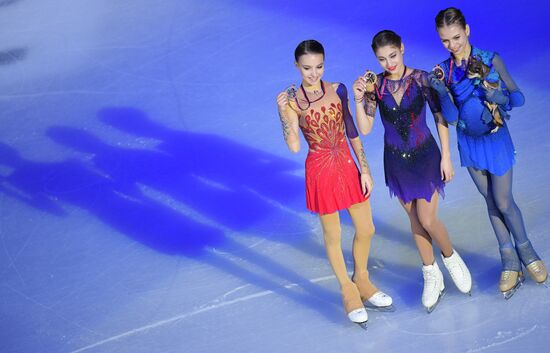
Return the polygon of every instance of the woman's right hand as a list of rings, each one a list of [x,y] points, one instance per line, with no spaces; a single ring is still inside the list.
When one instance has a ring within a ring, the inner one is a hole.
[[[370,197],[373,187],[373,181],[372,176],[368,173],[361,173],[361,178],[360,176],[362,191],[366,198]]]
[[[285,90],[277,95],[277,102],[278,108],[280,112],[284,112],[285,111],[287,106],[289,105],[288,94]]]
[[[353,85],[354,96],[356,100],[357,101],[362,100],[365,94],[368,93],[374,92],[375,88],[373,83],[366,80],[365,75],[364,75],[357,78]]]

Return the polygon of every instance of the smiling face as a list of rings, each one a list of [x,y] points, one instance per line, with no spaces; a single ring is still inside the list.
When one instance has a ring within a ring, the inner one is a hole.
[[[304,86],[320,86],[320,81],[324,73],[324,54],[307,53],[298,57],[298,62],[296,62],[296,66],[301,74]]]
[[[470,45],[469,40],[470,29],[467,24],[464,28],[459,24],[451,24],[453,25],[438,27],[437,29],[439,36],[444,47],[456,58],[464,58],[470,49]]]
[[[400,47],[392,45],[387,45],[380,47],[376,50],[375,54],[382,68],[391,75],[403,71],[403,61],[404,47],[402,43]]]

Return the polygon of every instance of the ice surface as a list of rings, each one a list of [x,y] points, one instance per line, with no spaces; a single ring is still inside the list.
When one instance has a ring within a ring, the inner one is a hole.
[[[316,38],[327,48],[325,80],[350,84],[367,69],[380,70],[370,48],[370,39],[379,29],[392,28],[404,37],[407,65],[428,70],[447,56],[435,32],[433,18],[439,9],[455,4],[446,1],[420,6],[420,2],[315,1],[61,0],[56,1],[0,0],[0,278],[0,351],[13,353],[58,352],[239,352],[543,352],[550,342],[550,291],[528,280],[512,299],[504,301],[497,288],[500,266],[497,245],[481,198],[459,161],[452,133],[453,159],[457,174],[441,202],[440,215],[473,274],[474,286],[471,298],[459,293],[445,273],[448,293],[435,311],[428,316],[420,304],[422,282],[419,258],[410,235],[406,216],[383,184],[381,123],[377,120],[373,133],[363,139],[376,184],[372,199],[376,230],[369,267],[374,282],[395,299],[395,313],[371,312],[368,332],[348,322],[342,309],[337,283],[326,260],[318,218],[305,210],[303,168],[305,149],[295,156],[284,145],[275,106],[275,94],[300,79],[292,63],[294,46],[303,39]],[[530,237],[544,261],[550,263],[549,214],[550,122],[547,109],[550,50],[547,20],[549,5],[543,2],[488,1],[462,5],[472,30],[472,44],[499,52],[526,97],[526,106],[513,110],[510,126],[518,154],[514,175],[514,195],[524,215]],[[351,270],[352,221],[343,213],[343,248]]]

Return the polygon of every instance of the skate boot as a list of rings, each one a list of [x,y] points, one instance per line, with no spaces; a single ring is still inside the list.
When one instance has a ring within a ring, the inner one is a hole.
[[[352,277],[353,282],[355,283],[360,293],[361,299],[365,305],[365,308],[370,310],[386,312],[395,311],[395,309],[392,304],[393,302],[391,297],[383,292],[379,290],[370,282],[369,278],[368,271],[360,274],[354,274]]]
[[[499,289],[502,293],[505,299],[508,299],[512,297],[517,289],[523,284],[524,278],[522,272],[513,271],[509,270],[505,270],[501,272],[501,276],[499,282]]]
[[[506,300],[512,297],[517,289],[521,286],[524,280],[518,256],[514,248],[510,246],[506,246],[499,249],[500,251],[503,268],[499,282],[499,289]]]
[[[535,251],[530,241],[528,241],[522,244],[516,244],[516,248],[521,261],[523,263],[533,280],[539,284],[542,284],[548,287],[548,273],[545,265]]]
[[[441,254],[442,259],[444,264],[448,271],[454,283],[461,293],[471,295],[472,282],[471,275],[469,270],[460,256],[457,251],[453,248],[453,254],[446,258]]]
[[[445,291],[445,287],[442,273],[441,272],[436,261],[434,261],[433,265],[423,266],[422,269],[424,280],[424,286],[422,296],[422,304],[426,309],[428,313],[431,313],[435,308],[441,299],[444,295]]]
[[[548,274],[547,269],[543,261],[542,260],[538,260],[529,264],[526,268],[533,280],[537,282],[537,284],[541,284],[547,287],[548,288],[549,287]]]
[[[395,311],[395,307],[393,306],[393,302],[392,297],[381,291],[377,291],[376,293],[369,298],[365,304],[365,308],[371,310],[383,312],[391,312]]]
[[[361,300],[360,296],[359,291],[356,286],[353,282],[349,282],[342,286],[342,296],[343,300],[344,308],[350,321],[354,322],[360,326],[364,329],[367,328],[366,324],[368,320],[368,315]]]

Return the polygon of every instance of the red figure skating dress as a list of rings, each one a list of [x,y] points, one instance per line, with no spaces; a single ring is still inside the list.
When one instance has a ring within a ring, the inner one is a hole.
[[[300,108],[298,112],[300,128],[309,146],[309,151],[305,163],[306,185],[306,203],[309,210],[323,215],[347,208],[354,204],[367,200],[361,190],[360,173],[351,155],[346,137],[351,138],[359,137],[348,107],[346,87],[341,83],[335,91],[331,84],[321,82],[324,93],[323,97],[316,101],[308,101],[304,96],[306,92],[302,89],[298,94],[297,98]]]

